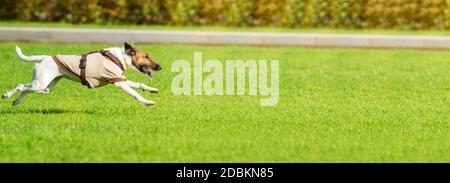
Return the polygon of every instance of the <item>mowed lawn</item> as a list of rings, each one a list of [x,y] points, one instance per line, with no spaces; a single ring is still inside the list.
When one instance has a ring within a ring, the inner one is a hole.
[[[29,94],[21,105],[13,107],[11,103],[19,95],[0,101],[0,162],[450,162],[450,52],[441,51],[347,49],[327,48],[261,47],[173,45],[136,45],[148,52],[164,69],[151,80],[136,71],[127,71],[127,79],[142,82],[160,89],[159,95],[138,91],[145,97],[156,102],[156,106],[148,107],[136,103],[134,99],[112,85],[96,89],[88,89],[79,83],[61,80],[52,93],[45,95]],[[186,59],[193,63],[194,51],[202,51],[204,59],[216,59],[223,62],[227,59],[280,59],[280,101],[275,107],[260,107],[259,100],[264,96],[173,96],[170,86],[175,73],[170,72],[171,64],[178,59]],[[0,43],[0,89],[2,93],[13,88],[20,83],[28,83],[31,78],[33,63],[25,63],[17,59],[14,50],[14,44],[20,45],[25,54],[72,54],[88,52],[115,45],[37,44],[26,43]]]

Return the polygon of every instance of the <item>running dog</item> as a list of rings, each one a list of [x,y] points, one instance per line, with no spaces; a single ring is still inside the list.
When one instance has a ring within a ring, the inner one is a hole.
[[[3,94],[1,98],[5,99],[10,97],[20,91],[20,96],[13,101],[13,106],[19,105],[28,93],[32,93],[45,94],[50,92],[61,78],[67,78],[67,79],[80,82],[90,88],[95,88],[103,86],[107,84],[113,84],[135,98],[140,103],[151,107],[155,102],[145,99],[137,92],[132,88],[136,88],[156,94],[159,90],[156,88],[150,87],[144,84],[127,80],[124,74],[127,68],[138,70],[149,77],[153,76],[151,70],[156,71],[162,70],[160,66],[150,58],[148,54],[135,48],[129,44],[125,42],[123,48],[113,47],[100,50],[79,55],[54,55],[56,56],[41,55],[27,56],[23,54],[20,48],[16,45],[16,52],[18,57],[22,60],[28,62],[35,61],[40,63],[35,65],[31,82],[27,84],[20,84],[15,88]]]

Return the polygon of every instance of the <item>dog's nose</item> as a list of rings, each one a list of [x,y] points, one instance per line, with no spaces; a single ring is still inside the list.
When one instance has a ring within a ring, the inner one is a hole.
[[[156,71],[160,71],[162,69],[158,64],[155,68]]]

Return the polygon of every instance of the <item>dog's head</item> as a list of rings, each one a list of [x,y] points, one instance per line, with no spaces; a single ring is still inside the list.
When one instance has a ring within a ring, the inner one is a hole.
[[[156,71],[160,71],[161,69],[160,65],[158,64],[149,57],[148,53],[139,50],[135,48],[126,42],[124,44],[124,49],[126,54],[130,56],[132,59],[132,65],[135,67],[141,72],[145,74],[150,77],[154,76],[153,75],[151,71],[151,70]]]

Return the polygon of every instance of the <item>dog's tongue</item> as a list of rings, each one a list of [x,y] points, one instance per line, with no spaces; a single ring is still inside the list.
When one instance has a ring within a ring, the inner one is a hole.
[[[153,78],[153,73],[151,71],[147,70],[146,71],[146,75],[151,78],[152,76]]]
[[[149,68],[142,66],[139,70],[145,74],[146,76],[151,78],[153,75],[153,74],[150,70]]]

